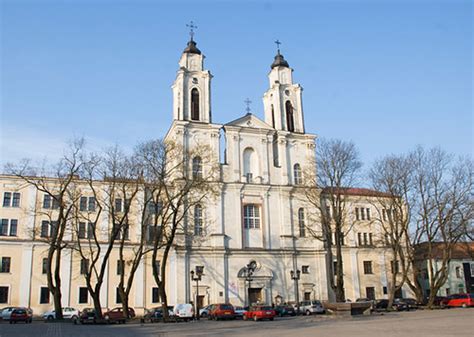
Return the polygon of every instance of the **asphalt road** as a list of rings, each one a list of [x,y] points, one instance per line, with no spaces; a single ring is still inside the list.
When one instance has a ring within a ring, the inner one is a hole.
[[[417,337],[422,336],[436,337],[465,336],[473,337],[474,308],[466,309],[453,309],[426,311],[421,310],[409,312],[378,314],[353,318],[338,318],[330,316],[319,316],[276,318],[274,322],[266,321],[262,322],[244,321],[211,321],[203,320],[196,322],[141,324],[137,322],[131,322],[125,325],[114,324],[110,325],[74,325],[70,323],[45,323],[37,320],[31,324],[20,323],[11,325],[5,322],[0,322],[0,337],[99,337],[144,336],[148,337],[203,336],[281,336],[289,337],[312,336],[388,337],[397,336]]]

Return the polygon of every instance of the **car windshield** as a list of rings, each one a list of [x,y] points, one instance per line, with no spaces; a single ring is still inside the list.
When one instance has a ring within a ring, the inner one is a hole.
[[[17,309],[13,311],[14,313],[19,314],[24,314],[27,312],[23,309]]]
[[[230,305],[226,304],[222,305],[221,306],[221,310],[231,310],[234,308]]]
[[[268,306],[264,306],[263,308],[262,306],[260,310],[272,310],[272,307]]]

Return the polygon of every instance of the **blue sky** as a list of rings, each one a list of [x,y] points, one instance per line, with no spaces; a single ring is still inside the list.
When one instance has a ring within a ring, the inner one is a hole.
[[[367,166],[375,159],[385,154],[409,151],[416,145],[439,146],[454,154],[471,154],[473,149],[472,60],[472,1],[407,1],[270,1],[266,2],[234,1],[76,1],[4,1],[1,6],[1,125],[0,164],[22,158],[57,158],[68,139],[84,135],[91,148],[98,149],[117,143],[128,149],[140,141],[164,136],[172,120],[170,87],[177,71],[179,57],[189,38],[186,23],[193,19],[198,27],[195,39],[206,57],[205,65],[214,76],[212,87],[212,104],[214,123],[225,123],[245,114],[244,98],[248,97],[253,101],[252,112],[263,119],[262,95],[268,88],[267,76],[275,53],[274,39],[282,40],[281,50],[293,69],[295,81],[302,85],[306,131],[324,137],[351,140],[356,143]]]

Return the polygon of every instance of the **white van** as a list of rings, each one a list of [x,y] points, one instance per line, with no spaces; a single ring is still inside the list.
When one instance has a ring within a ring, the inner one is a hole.
[[[186,303],[184,304],[177,304],[174,308],[174,316],[175,316],[177,320],[183,320],[187,321],[193,319],[194,317],[194,308],[192,304]]]

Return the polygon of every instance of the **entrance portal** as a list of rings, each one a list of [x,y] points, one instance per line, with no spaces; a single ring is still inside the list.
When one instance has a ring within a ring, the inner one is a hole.
[[[262,288],[250,288],[248,289],[249,295],[249,301],[250,305],[252,305],[258,303],[262,303]]]

